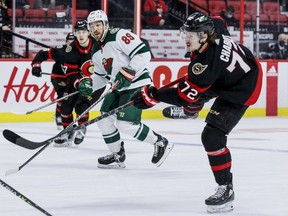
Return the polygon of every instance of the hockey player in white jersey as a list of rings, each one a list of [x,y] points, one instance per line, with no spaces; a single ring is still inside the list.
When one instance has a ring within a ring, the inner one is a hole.
[[[148,49],[138,36],[129,31],[118,28],[109,29],[108,19],[106,13],[101,10],[91,11],[87,19],[91,35],[98,41],[93,45],[92,56],[92,60],[94,65],[93,88],[95,90],[102,88],[109,82],[118,83],[117,88],[111,93],[106,96],[100,110],[103,113],[107,112],[130,101],[130,99],[134,92],[143,86],[153,84],[146,66],[150,63],[151,55]],[[125,168],[124,162],[126,157],[124,147],[124,143],[121,138],[120,132],[127,134],[137,139],[154,145],[154,153],[152,159],[152,163],[159,167],[163,162],[173,148],[173,144],[169,142],[166,138],[153,131],[146,125],[141,122],[141,118],[142,110],[132,106],[115,115],[105,118],[98,122],[98,126],[101,131],[105,142],[112,153],[106,156],[98,158],[98,168]]]

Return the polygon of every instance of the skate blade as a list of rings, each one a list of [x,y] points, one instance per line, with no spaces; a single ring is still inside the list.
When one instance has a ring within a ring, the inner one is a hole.
[[[73,142],[72,144],[68,146],[71,148],[78,148],[79,145],[74,143]]]
[[[122,169],[126,167],[124,163],[109,164],[105,165],[106,164],[100,164],[98,163],[97,167],[103,169]]]
[[[71,145],[69,143],[65,143],[61,144],[54,143],[53,146],[59,148],[65,147],[69,147]]]
[[[156,166],[159,167],[161,166],[164,161],[165,161],[167,157],[170,153],[174,146],[174,144],[170,142],[168,142],[168,144],[165,150],[165,152],[161,159],[156,163]]]
[[[219,205],[207,205],[207,212],[211,214],[218,213],[224,213],[233,211],[234,209],[232,201],[226,203],[225,204]]]

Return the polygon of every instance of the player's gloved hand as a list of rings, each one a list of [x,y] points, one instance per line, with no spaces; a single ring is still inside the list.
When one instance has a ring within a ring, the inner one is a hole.
[[[32,75],[37,77],[41,77],[42,75],[41,63],[39,62],[34,62],[31,64],[32,68]]]
[[[156,94],[157,94],[157,88],[156,88],[153,86],[145,86],[141,88],[141,90],[136,91],[131,98],[131,101],[134,101],[134,106],[138,108],[139,109],[147,109],[152,107],[159,103],[159,99],[158,101]]]
[[[85,97],[86,97],[90,96],[93,92],[93,90],[92,85],[93,87],[92,79],[89,77],[84,77],[79,80],[78,90],[80,94],[81,95]]]
[[[129,87],[131,84],[132,80],[135,76],[136,71],[126,68],[127,67],[122,67],[118,73],[117,74],[115,78],[115,83],[119,83],[118,84],[115,90],[119,90],[124,87]]]

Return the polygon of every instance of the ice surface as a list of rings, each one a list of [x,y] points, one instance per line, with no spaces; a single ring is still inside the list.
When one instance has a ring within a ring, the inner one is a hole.
[[[153,146],[123,135],[126,151],[126,169],[118,170],[105,170],[97,168],[97,158],[109,153],[108,149],[104,143],[96,124],[89,126],[86,139],[77,149],[71,148],[56,148],[51,145],[38,155],[20,171],[13,175],[5,176],[5,172],[10,169],[17,168],[30,158],[38,150],[27,150],[8,142],[2,135],[3,129],[10,129],[29,139],[36,141],[42,141],[58,134],[54,123],[0,123],[0,178],[54,216],[156,216],[200,216],[207,215],[204,200],[213,193],[216,186],[208,161],[206,154],[201,144],[201,132],[205,124],[203,119],[196,120],[144,120],[146,124],[175,143],[175,147],[160,169],[151,163],[153,151]],[[247,216],[288,216],[288,118],[280,117],[268,117],[266,118],[243,118],[228,138],[228,146],[232,154],[232,169],[234,176],[234,188],[235,192],[234,211],[222,215]],[[39,216],[43,214],[14,195],[3,187],[0,187],[0,216]]]

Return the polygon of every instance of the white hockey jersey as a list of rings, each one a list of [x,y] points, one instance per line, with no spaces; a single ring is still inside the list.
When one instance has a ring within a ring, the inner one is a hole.
[[[151,55],[147,47],[141,40],[138,36],[129,31],[123,29],[115,28],[109,30],[103,43],[99,42],[94,43],[92,51],[92,59],[94,66],[94,74],[92,75],[93,83],[93,89],[94,91],[106,85],[110,80],[113,84],[116,75],[122,67],[125,67],[136,71],[136,74],[132,81],[131,86],[120,89],[120,91],[134,89],[146,85],[151,84],[152,81],[149,72],[146,68],[149,63],[151,59]]]

